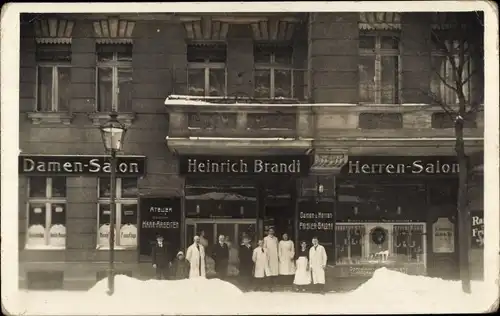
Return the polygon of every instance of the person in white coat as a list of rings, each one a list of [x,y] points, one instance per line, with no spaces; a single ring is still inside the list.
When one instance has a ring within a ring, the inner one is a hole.
[[[190,264],[189,278],[195,278],[199,277],[206,278],[205,263],[205,251],[204,246],[200,244],[200,237],[196,235],[193,239],[194,241],[192,245],[188,247],[186,254],[186,258]]]
[[[324,293],[325,281],[325,272],[327,261],[327,256],[324,246],[320,245],[317,237],[312,238],[312,246],[309,251],[309,266],[312,276],[312,281],[317,290]]]
[[[262,239],[258,241],[258,245],[253,251],[252,256],[252,260],[254,263],[254,268],[253,275],[255,279],[255,285],[254,290],[262,290],[265,285],[266,277],[269,277],[271,273],[269,265],[268,254],[268,250],[262,246],[264,243]]]
[[[279,263],[279,275],[281,276],[284,285],[292,285],[293,277],[295,273],[295,264],[294,262],[295,250],[293,241],[288,239],[288,234],[284,233],[282,236],[283,240],[279,241],[278,251]]]
[[[263,248],[267,249],[268,259],[269,262],[270,276],[269,280],[272,288],[276,283],[276,279],[279,274],[279,270],[278,247],[278,239],[274,236],[275,232],[273,228],[269,228],[268,232],[268,236],[263,239]]]

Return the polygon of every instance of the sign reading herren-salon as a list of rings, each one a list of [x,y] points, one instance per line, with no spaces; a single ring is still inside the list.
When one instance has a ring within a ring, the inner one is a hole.
[[[459,166],[456,157],[452,156],[426,156],[422,157],[416,156],[364,156],[356,157],[350,156],[348,161],[342,169],[342,174],[349,175],[454,175],[458,175],[459,171]]]
[[[187,174],[198,175],[230,174],[253,175],[263,174],[272,175],[307,175],[311,165],[311,158],[308,156],[295,156],[285,155],[281,156],[213,156],[179,156],[180,174],[187,175]]]
[[[110,157],[106,156],[91,156],[81,155],[77,156],[61,155],[54,156],[38,155],[21,155],[19,158],[19,173],[24,174],[38,176],[46,176],[50,175],[57,176],[74,176],[89,175],[100,176],[109,174],[111,171]],[[116,171],[118,176],[123,177],[140,177],[145,175],[146,169],[145,156],[119,156],[117,159],[117,166]]]

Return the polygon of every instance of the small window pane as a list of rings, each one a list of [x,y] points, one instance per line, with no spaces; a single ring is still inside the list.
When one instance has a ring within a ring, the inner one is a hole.
[[[337,225],[335,235],[336,233],[336,238],[337,264],[359,264],[362,260],[363,254],[363,250],[365,247],[364,243],[366,234],[365,227],[361,225]]]
[[[132,68],[127,68],[123,67],[118,69],[118,76],[119,84],[118,82],[119,94],[119,98],[118,109],[121,111],[130,111],[132,108],[132,92],[133,88],[132,83]]]
[[[71,67],[58,67],[58,88],[57,86],[58,92],[58,102],[57,106],[58,106],[57,110],[61,111],[65,111],[69,110],[69,103],[71,99]]]
[[[127,62],[131,62],[132,60],[132,45],[121,45],[126,47],[120,51],[117,52],[117,59],[118,61]]]
[[[138,192],[137,178],[121,178],[122,193],[121,194],[122,198],[137,198]]]
[[[257,98],[270,98],[270,70],[256,70],[255,72],[254,85],[255,83],[254,96]]]
[[[47,178],[43,177],[31,177],[29,180],[29,197],[42,198],[46,198],[47,196],[47,187],[46,182],[47,184]]]
[[[101,63],[109,62],[113,60],[114,53],[112,52],[98,52],[97,57],[98,62],[103,62]]]
[[[275,58],[275,63],[287,65],[290,65],[292,62],[292,56],[293,48],[291,47],[287,47],[285,48],[281,48],[276,50],[274,54]]]
[[[381,39],[381,48],[384,49],[398,49],[399,47],[399,38],[396,36],[382,36]]]
[[[137,204],[121,204],[121,223],[119,241],[119,245],[126,247],[133,247],[137,246]]]
[[[208,46],[188,45],[187,50],[187,58],[188,62],[217,62],[226,63],[226,45],[212,45]]]
[[[66,243],[66,227],[65,204],[52,204],[51,211],[52,212],[51,217],[51,223],[49,235],[49,245],[54,246],[60,247],[64,247]]]
[[[224,96],[225,94],[225,69],[210,69],[209,72],[209,89],[210,87],[209,95],[212,96]]]
[[[205,94],[205,69],[189,69],[188,72],[188,85],[189,95],[196,96],[204,96]]]
[[[263,47],[256,46],[254,49],[254,62],[257,63],[270,63],[271,61],[271,55],[272,55],[270,50]]]
[[[361,102],[375,102],[375,57],[365,56],[360,56],[359,59],[360,93],[360,98]]]
[[[36,60],[39,62],[64,62],[66,63],[71,61],[71,45],[67,44],[38,44],[36,48]]]
[[[423,263],[423,255],[424,239],[423,228],[422,226],[408,225],[394,225],[393,230],[393,248],[394,246],[393,252],[394,260],[397,262],[406,262]]]
[[[53,84],[52,86],[53,67],[38,67],[38,83],[37,106],[37,111],[52,111],[52,103],[53,97],[52,92]]]
[[[64,177],[53,177],[52,180],[52,197],[65,197],[66,195],[66,178]]]
[[[359,39],[359,48],[366,49],[375,49],[376,41],[376,40],[375,36],[360,36]]]
[[[98,107],[99,111],[103,111],[104,112],[112,110],[112,91],[113,93],[112,84],[112,68],[98,68]]]
[[[274,97],[292,98],[291,97],[291,71],[289,70],[279,70],[275,69],[274,71],[275,91]]]
[[[398,102],[397,98],[398,84],[398,56],[386,56],[382,58],[381,89],[381,102],[385,104],[394,104]]]
[[[100,178],[99,181],[99,198],[109,198],[110,196],[110,178]]]
[[[45,204],[30,204],[29,207],[28,222],[27,239],[26,244],[31,247],[42,246],[46,246],[46,208]]]

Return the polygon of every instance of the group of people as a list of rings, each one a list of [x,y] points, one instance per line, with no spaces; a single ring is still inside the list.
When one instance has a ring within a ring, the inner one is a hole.
[[[305,241],[301,241],[299,250],[296,255],[293,241],[289,240],[287,232],[282,235],[282,240],[278,241],[274,229],[270,228],[266,237],[259,239],[255,249],[251,244],[251,240],[249,236],[244,235],[238,252],[239,266],[239,278],[244,285],[255,290],[273,289],[276,285],[295,285],[296,291],[305,291],[310,284],[314,285],[314,291],[324,292],[325,272],[327,260],[327,255],[324,247],[319,244],[318,238],[313,237],[311,248]],[[188,247],[185,256],[183,252],[179,251],[175,259],[170,262],[167,248],[164,244],[163,237],[158,236],[152,252],[153,267],[156,268],[157,279],[165,279],[170,268],[173,279],[206,277],[206,246],[202,244],[199,236],[193,237],[193,244]],[[226,242],[226,237],[220,234],[217,244],[212,247],[210,255],[215,264],[215,272],[218,278],[227,279],[230,249]]]

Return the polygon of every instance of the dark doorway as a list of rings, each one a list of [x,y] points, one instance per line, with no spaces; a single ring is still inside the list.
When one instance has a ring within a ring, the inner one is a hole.
[[[267,205],[265,211],[265,216],[269,221],[270,225],[268,226],[273,226],[275,231],[276,236],[281,240],[284,233],[287,233],[290,240],[294,240],[294,209],[291,201],[286,201],[290,203],[278,205]]]
[[[265,195],[264,204],[264,222],[266,223],[264,229],[266,234],[266,228],[274,227],[276,236],[281,240],[283,233],[287,233],[290,240],[295,240],[294,232],[295,222],[295,209],[296,205],[295,201],[296,197],[296,192],[295,179],[287,177],[276,177],[266,181],[264,188]]]

